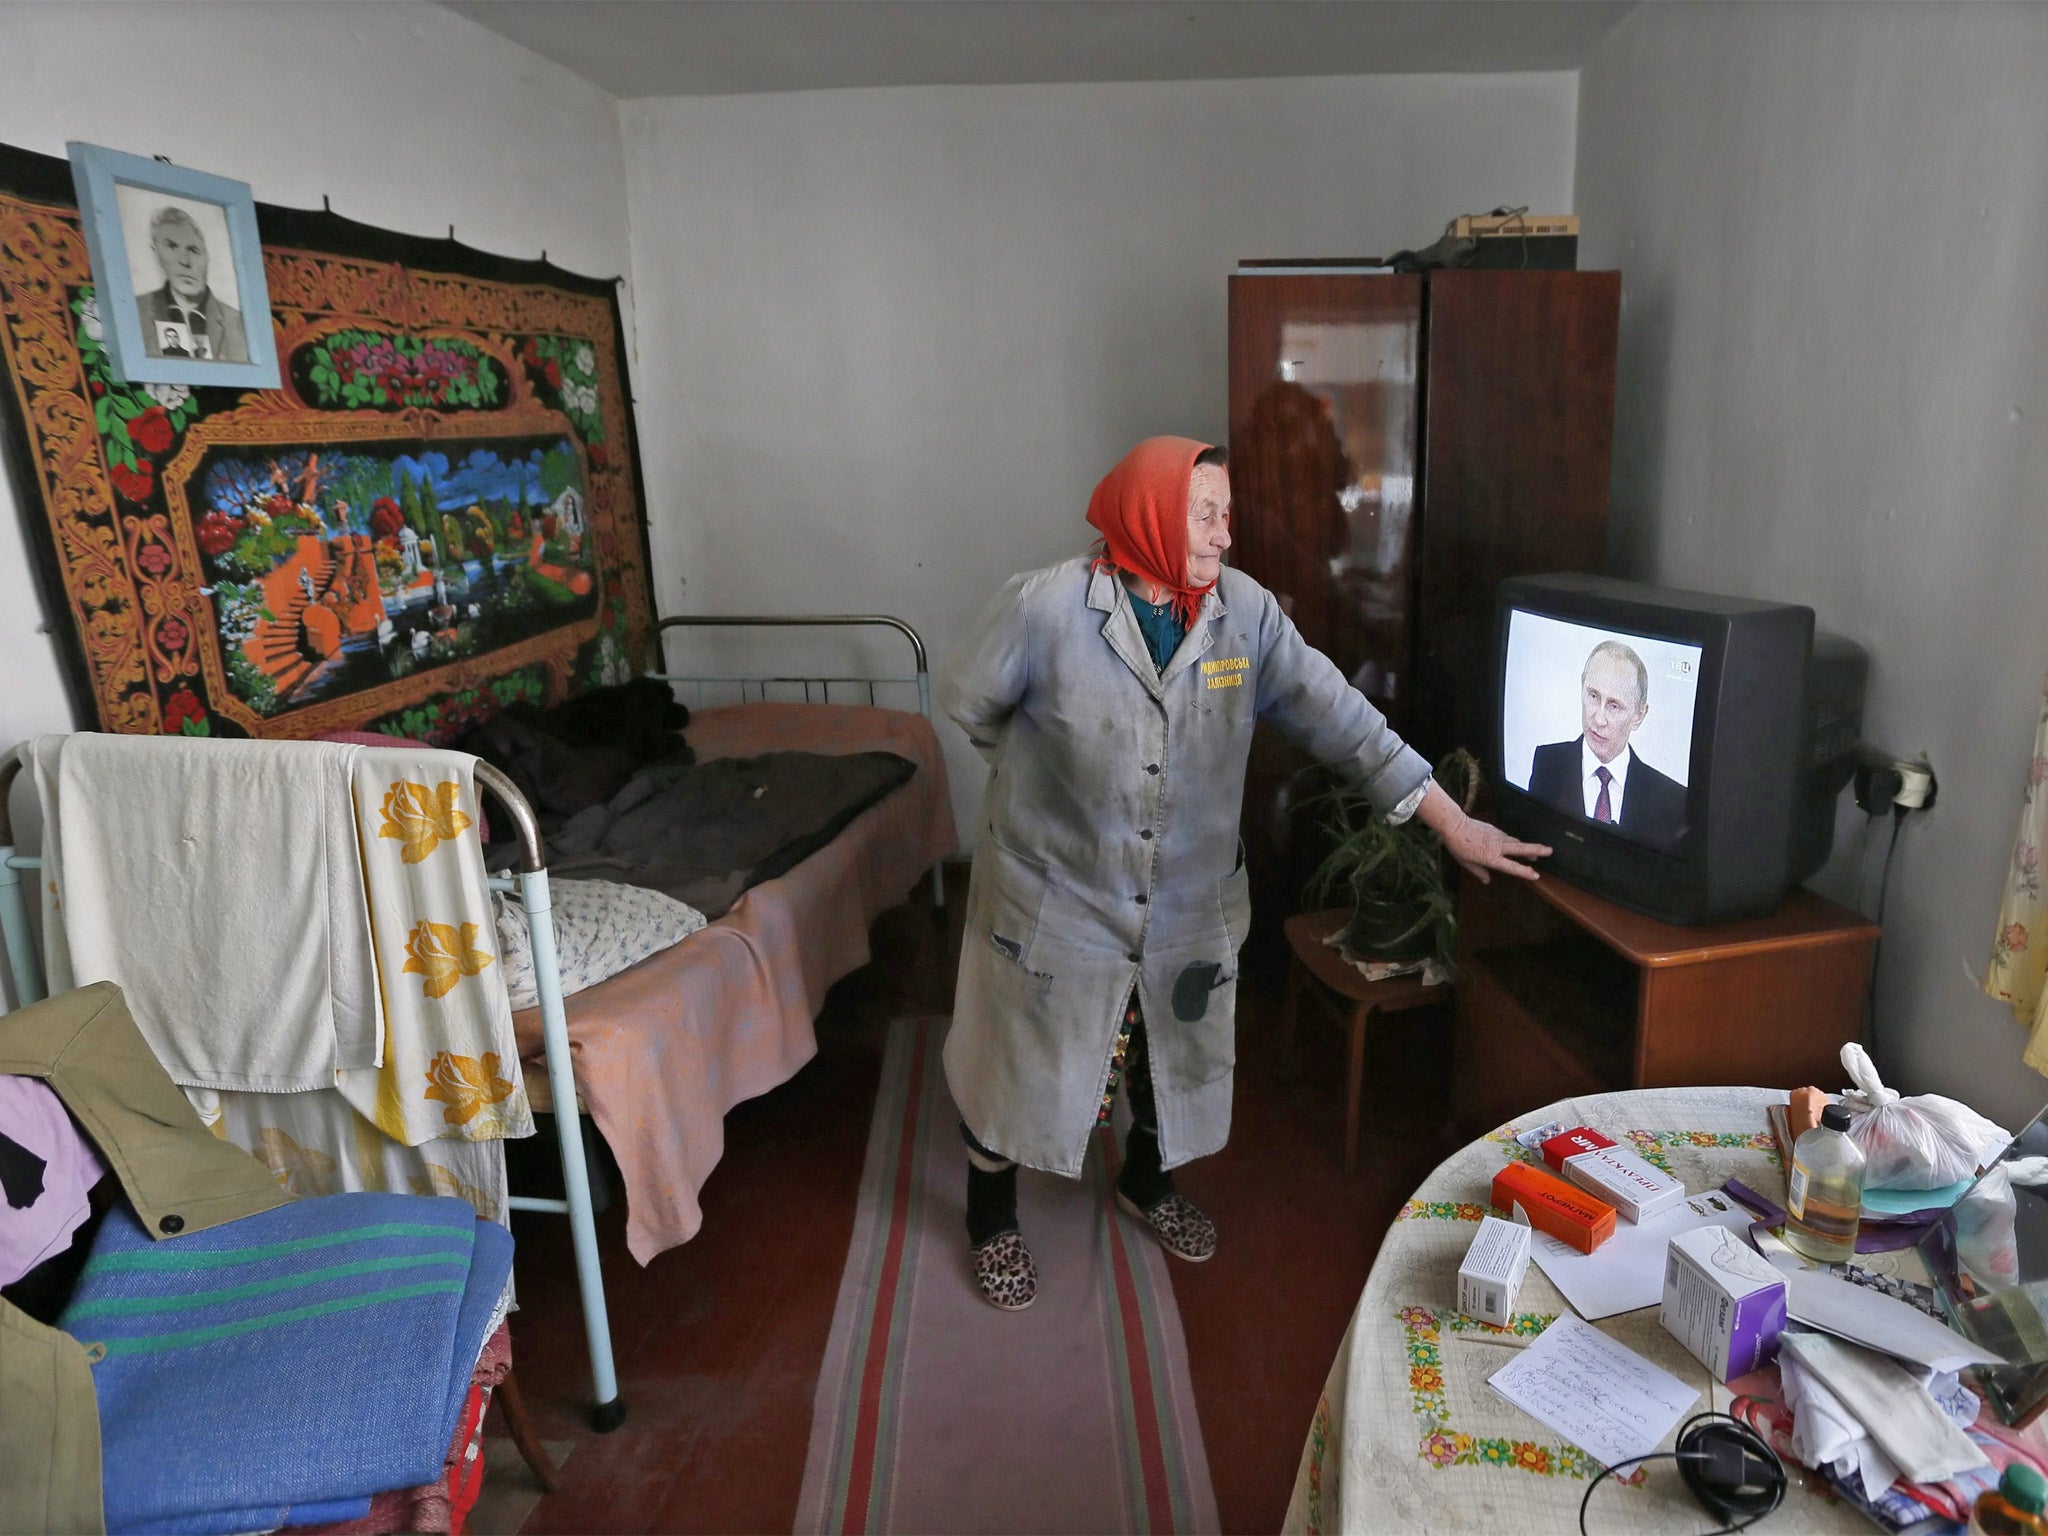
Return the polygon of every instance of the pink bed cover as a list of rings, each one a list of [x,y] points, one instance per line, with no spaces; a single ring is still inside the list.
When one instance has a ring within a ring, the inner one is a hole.
[[[929,867],[958,847],[943,755],[930,722],[920,714],[867,706],[752,703],[694,713],[686,735],[701,760],[792,749],[834,754],[883,749],[912,760],[920,771],[788,873],[750,889],[723,917],[680,943],[565,1001],[568,1027],[581,1096],[618,1161],[626,1185],[628,1248],[641,1264],[696,1235],[703,1219],[697,1196],[724,1151],[723,1116],[730,1106],[787,1082],[817,1051],[813,1023],[833,982],[869,961],[868,928],[877,915],[904,900]],[[542,1054],[538,1009],[516,1014],[522,1054],[532,1061]]]

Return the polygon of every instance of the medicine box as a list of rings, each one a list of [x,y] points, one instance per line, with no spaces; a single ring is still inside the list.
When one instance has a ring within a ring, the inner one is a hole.
[[[1562,1241],[1578,1251],[1590,1254],[1613,1234],[1617,1218],[1613,1206],[1530,1164],[1514,1162],[1501,1169],[1492,1182],[1490,1202],[1513,1218],[1519,1207],[1527,1224]]]
[[[1541,1148],[1545,1161],[1572,1182],[1611,1204],[1632,1222],[1641,1222],[1679,1204],[1687,1193],[1681,1182],[1623,1149],[1602,1133],[1582,1125],[1545,1139]]]
[[[1470,1318],[1498,1326],[1508,1326],[1531,1255],[1532,1232],[1529,1227],[1489,1216],[1482,1218],[1479,1229],[1460,1268],[1458,1278],[1458,1310]]]
[[[1732,1229],[1709,1225],[1673,1236],[1667,1248],[1660,1322],[1724,1383],[1775,1359],[1788,1314],[1785,1281]]]

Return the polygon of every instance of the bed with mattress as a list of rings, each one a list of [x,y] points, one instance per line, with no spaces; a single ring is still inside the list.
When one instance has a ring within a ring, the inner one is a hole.
[[[564,1001],[580,1098],[617,1160],[626,1187],[628,1247],[641,1263],[695,1235],[702,1221],[697,1196],[723,1152],[723,1116],[732,1106],[789,1080],[817,1051],[813,1025],[830,985],[868,961],[868,928],[879,914],[906,899],[922,875],[957,848],[945,763],[932,723],[923,713],[860,704],[752,701],[697,711],[684,734],[700,763],[790,751],[829,754],[887,752],[910,761],[916,771],[790,869],[751,887],[704,928]],[[534,1109],[555,1108],[541,1057],[541,1013],[534,1007],[514,1014]],[[579,936],[563,933],[557,942],[573,948]]]

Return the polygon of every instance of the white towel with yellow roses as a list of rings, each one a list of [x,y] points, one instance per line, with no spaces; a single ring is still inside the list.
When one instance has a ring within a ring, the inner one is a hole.
[[[533,1123],[519,1068],[511,1011],[480,842],[473,829],[478,813],[473,756],[423,747],[361,747],[353,761],[353,801],[368,899],[370,936],[382,992],[385,1026],[383,1053],[377,1067],[342,1071],[337,1086],[357,1111],[394,1139],[412,1147],[442,1137],[474,1141],[532,1135]]]
[[[333,1087],[342,1070],[378,1068],[383,1025],[354,818],[349,811],[354,747],[330,744],[79,733],[35,738],[30,755],[43,814],[45,953],[52,992],[103,980],[119,983],[140,1030],[174,1081],[187,1088],[301,1092]]]

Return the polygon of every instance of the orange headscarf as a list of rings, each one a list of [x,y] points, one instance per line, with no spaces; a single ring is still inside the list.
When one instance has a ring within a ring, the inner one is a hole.
[[[1141,441],[1100,481],[1090,500],[1086,521],[1102,533],[1107,555],[1097,561],[1168,588],[1176,616],[1183,625],[1191,625],[1204,595],[1215,585],[1187,586],[1187,503],[1190,477],[1196,459],[1211,446],[1193,439],[1161,435]]]

